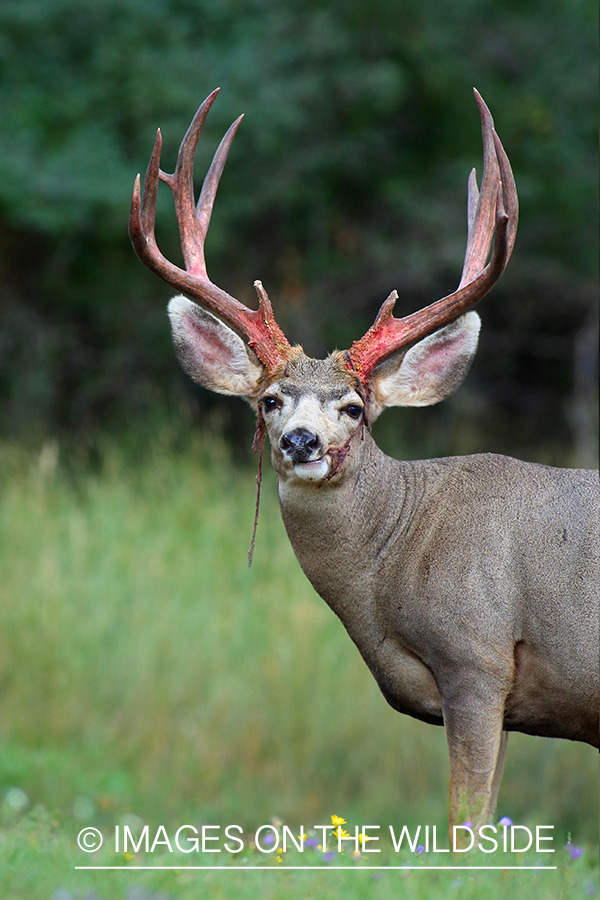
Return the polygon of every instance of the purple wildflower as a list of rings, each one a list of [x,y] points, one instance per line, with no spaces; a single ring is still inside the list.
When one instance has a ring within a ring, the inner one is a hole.
[[[323,857],[323,861],[328,863],[333,861],[335,857],[334,853],[330,851],[324,853],[322,859]]]
[[[424,851],[424,846],[420,844],[419,844],[416,849],[416,855],[421,855]]]
[[[571,860],[575,860],[581,857],[583,853],[583,847],[574,845],[572,843],[568,843],[565,848]]]
[[[305,846],[311,848],[317,847],[319,843],[318,839],[315,837],[310,837],[305,840]]]
[[[507,827],[511,827],[513,824],[512,820],[507,816],[503,816],[499,821],[499,825]]]

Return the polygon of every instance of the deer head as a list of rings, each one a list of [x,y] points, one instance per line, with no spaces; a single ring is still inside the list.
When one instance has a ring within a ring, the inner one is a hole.
[[[480,319],[472,310],[498,280],[513,250],[518,215],[517,195],[510,165],[493,125],[491,114],[478,92],[474,91],[482,122],[484,160],[481,192],[473,169],[468,182],[468,239],[462,275],[457,291],[400,320],[392,316],[397,294],[394,290],[381,307],[373,325],[348,351],[335,351],[324,360],[309,359],[300,346],[291,346],[275,321],[269,299],[260,281],[255,282],[259,303],[258,310],[250,310],[209,280],[204,255],[204,243],[220,178],[234,136],[242,117],[233,123],[218,148],[204,182],[197,205],[194,200],[193,167],[196,146],[208,112],[217,95],[217,89],[201,105],[182,142],[174,174],[167,174],[159,168],[161,137],[159,130],[145,180],[142,200],[138,174],[133,194],[129,231],[137,255],[154,272],[185,295],[176,297],[168,304],[175,346],[182,368],[198,383],[216,392],[244,397],[255,409],[269,435],[274,465],[281,480],[309,485],[336,485],[357,465],[357,436],[388,406],[433,405],[453,393],[464,378],[477,347]],[[173,192],[186,270],[169,263],[157,247],[154,231],[156,198],[159,180],[166,182]]]

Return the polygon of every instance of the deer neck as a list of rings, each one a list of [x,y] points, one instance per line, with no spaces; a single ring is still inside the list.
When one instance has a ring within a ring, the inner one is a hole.
[[[304,483],[279,481],[279,499],[284,524],[294,551],[303,570],[317,591],[340,616],[340,607],[353,602],[358,595],[364,597],[381,562],[382,547],[390,537],[409,525],[411,503],[405,503],[410,486],[403,473],[404,464],[385,455],[377,446],[367,431],[363,440],[353,442],[352,456],[340,477],[320,486]]]

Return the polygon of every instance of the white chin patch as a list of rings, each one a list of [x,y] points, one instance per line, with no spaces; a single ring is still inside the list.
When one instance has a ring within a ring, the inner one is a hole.
[[[294,465],[294,474],[300,479],[308,481],[321,481],[329,472],[329,462],[325,456],[320,459],[315,461],[304,463],[299,463]]]

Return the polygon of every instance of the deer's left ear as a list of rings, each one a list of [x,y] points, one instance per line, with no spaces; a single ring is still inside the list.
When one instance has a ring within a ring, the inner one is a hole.
[[[481,321],[475,312],[469,312],[452,323],[420,341],[401,356],[390,358],[376,368],[371,375],[373,406],[370,413],[372,421],[386,406],[426,406],[435,404],[452,394],[463,381],[476,351]]]

